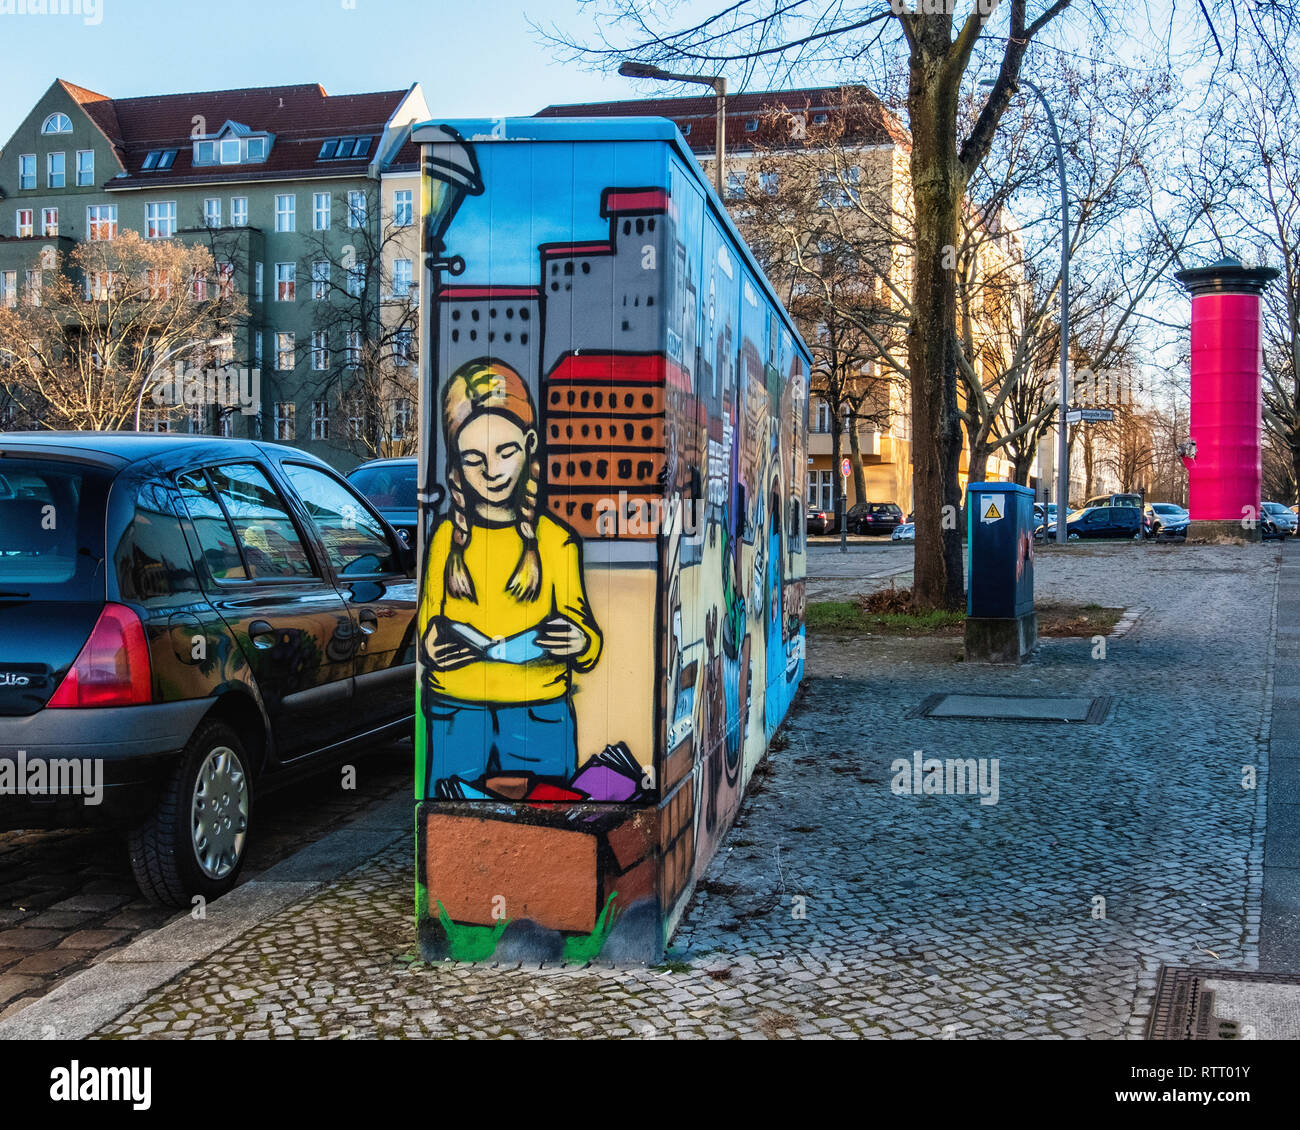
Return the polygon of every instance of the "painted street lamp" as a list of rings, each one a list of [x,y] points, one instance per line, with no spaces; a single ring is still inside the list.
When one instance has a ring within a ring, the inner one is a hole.
[[[418,296],[422,338],[419,351],[419,417],[418,450],[419,484],[418,501],[421,518],[418,529],[418,556],[423,561],[426,542],[442,492],[435,482],[437,407],[435,372],[439,333],[435,295],[443,272],[456,277],[466,269],[462,256],[446,256],[446,234],[465,197],[482,194],[484,188],[478,162],[472,149],[455,129],[439,124],[429,123],[412,127],[412,140],[421,148],[421,251],[422,275]]]

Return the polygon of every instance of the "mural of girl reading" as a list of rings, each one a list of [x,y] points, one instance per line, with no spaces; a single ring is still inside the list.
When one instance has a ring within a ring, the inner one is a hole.
[[[525,381],[507,365],[482,358],[462,365],[447,382],[440,398],[450,509],[431,537],[420,615],[427,662],[422,699],[428,731],[427,797],[479,799],[525,792],[538,779],[567,783],[576,772],[577,736],[571,697],[571,673],[589,671],[599,660],[603,636],[590,610],[583,581],[581,540],[571,529],[541,512],[539,439],[535,407]]]

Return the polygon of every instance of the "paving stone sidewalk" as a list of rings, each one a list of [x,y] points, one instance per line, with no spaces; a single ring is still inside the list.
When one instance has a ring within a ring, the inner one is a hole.
[[[1049,639],[1024,669],[957,663],[957,640],[810,639],[807,690],[756,779],[738,824],[699,889],[665,966],[655,969],[428,966],[413,958],[411,846],[400,842],[355,872],[263,922],[99,1031],[101,1037],[207,1038],[498,1036],[869,1036],[905,1038],[1140,1038],[1160,962],[1253,970],[1258,962],[1273,621],[1279,552],[1275,547],[1133,547],[1125,545],[1039,555],[1039,596],[1148,609],[1125,636],[1107,641],[1104,659],[1087,639]],[[1115,697],[1109,719],[1100,725],[908,719],[909,709],[939,691]],[[978,797],[894,795],[891,764],[920,748],[927,756],[999,759],[998,803],[981,806]],[[1243,766],[1254,766],[1257,789],[1243,788]]]

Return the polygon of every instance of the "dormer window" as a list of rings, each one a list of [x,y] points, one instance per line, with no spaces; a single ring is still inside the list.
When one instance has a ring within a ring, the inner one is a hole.
[[[758,128],[758,118],[751,118],[746,120],[744,128],[745,132],[752,133],[757,132]]]
[[[367,137],[352,137],[330,138],[323,142],[317,157],[317,161],[354,159],[366,156],[370,148],[371,138]]]
[[[817,125],[822,125],[828,123],[828,114],[825,112],[818,112],[813,115],[813,123]]]
[[[42,126],[42,135],[72,133],[72,124],[70,118],[64,113],[55,113],[46,118]]]
[[[266,133],[252,133],[248,127],[229,120],[216,134],[194,141],[193,162],[194,166],[235,165],[250,163],[261,163],[266,160],[273,141],[273,135]]]
[[[692,128],[692,123],[687,122],[680,125],[680,129],[683,136],[690,136]]]

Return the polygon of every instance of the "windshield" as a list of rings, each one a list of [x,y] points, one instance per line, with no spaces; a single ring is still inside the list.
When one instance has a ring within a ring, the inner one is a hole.
[[[1154,503],[1151,508],[1158,514],[1181,514],[1184,510],[1176,505],[1172,504]]]
[[[107,477],[97,469],[73,461],[0,458],[0,597],[40,600],[103,600],[104,580],[100,569],[104,551],[104,505],[108,484]]]
[[[348,475],[348,481],[365,495],[370,502],[380,509],[413,510],[417,508],[417,471],[415,462],[405,463],[382,464],[359,468]]]
[[[1263,504],[1263,509],[1271,513],[1290,514],[1289,509],[1281,504],[1273,502],[1267,502]]]

